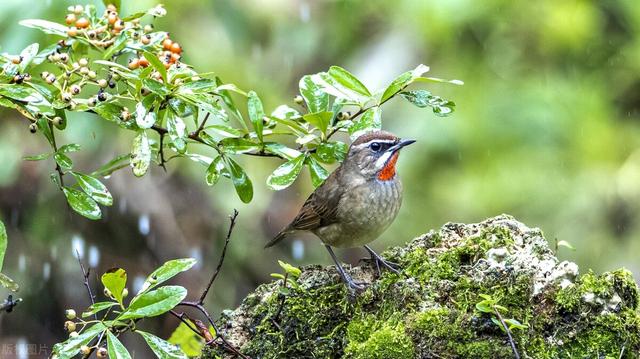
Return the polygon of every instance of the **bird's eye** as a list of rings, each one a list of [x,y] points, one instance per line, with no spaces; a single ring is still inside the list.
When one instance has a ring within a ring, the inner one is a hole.
[[[382,147],[380,143],[378,142],[374,142],[370,144],[371,151],[372,150],[376,152],[380,151],[380,150]]]

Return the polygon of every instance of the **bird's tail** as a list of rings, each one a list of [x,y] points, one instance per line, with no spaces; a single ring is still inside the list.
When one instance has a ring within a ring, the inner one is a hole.
[[[268,248],[273,246],[282,240],[289,234],[292,232],[289,228],[286,228],[281,231],[272,239],[264,246],[264,248]]]

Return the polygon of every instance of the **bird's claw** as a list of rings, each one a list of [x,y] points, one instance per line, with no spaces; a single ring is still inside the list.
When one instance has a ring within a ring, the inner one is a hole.
[[[391,272],[396,274],[400,274],[401,272],[400,270],[401,268],[399,264],[394,262],[388,261],[380,257],[371,256],[373,257],[372,259],[375,263],[378,275],[379,277],[381,274],[381,267],[385,268]]]

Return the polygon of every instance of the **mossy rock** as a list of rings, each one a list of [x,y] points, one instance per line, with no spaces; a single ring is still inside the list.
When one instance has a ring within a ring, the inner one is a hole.
[[[405,246],[389,249],[383,256],[403,267],[402,275],[385,272],[379,277],[374,265],[367,261],[348,271],[356,280],[369,283],[367,289],[355,296],[350,294],[342,283],[334,267],[307,266],[296,280],[297,285],[284,288],[282,280],[262,285],[246,298],[239,308],[222,316],[220,327],[227,340],[250,358],[336,358],[368,359],[437,358],[514,358],[513,345],[522,358],[640,358],[640,319],[638,287],[629,271],[623,269],[598,275],[589,272],[579,277],[575,263],[558,261],[539,229],[529,228],[506,214],[476,224],[447,224],[438,232],[431,232],[415,239]],[[202,356],[206,358],[235,357],[221,347],[209,347]],[[487,309],[485,298],[491,298],[490,308],[498,312],[505,323],[510,323],[511,342],[497,314]]]

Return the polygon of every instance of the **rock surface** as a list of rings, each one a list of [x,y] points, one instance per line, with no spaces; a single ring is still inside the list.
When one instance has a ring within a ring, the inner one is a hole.
[[[345,289],[334,267],[309,266],[302,268],[301,275],[291,270],[286,287],[282,279],[258,287],[236,310],[227,312],[220,320],[220,327],[228,341],[252,358],[355,358],[359,359],[394,358],[513,358],[515,349],[522,358],[640,358],[640,330],[639,291],[631,273],[624,269],[597,275],[589,271],[579,276],[577,264],[558,261],[540,230],[529,228],[506,214],[475,224],[446,224],[441,229],[416,238],[403,247],[391,248],[383,254],[386,258],[401,265],[402,275],[384,272],[379,276],[374,265],[366,261],[348,271],[357,280],[369,283],[368,288],[354,297]],[[205,358],[234,357],[220,348],[210,348],[203,354]],[[503,325],[510,326],[508,334]]]

